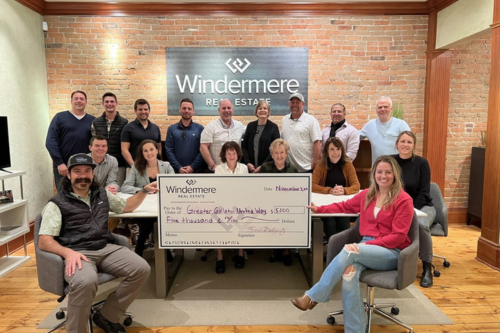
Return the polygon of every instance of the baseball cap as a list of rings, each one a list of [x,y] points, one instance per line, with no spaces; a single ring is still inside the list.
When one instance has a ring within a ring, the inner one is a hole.
[[[82,153],[78,153],[71,156],[68,161],[68,170],[70,170],[73,166],[82,165],[87,165],[92,167],[93,170],[97,165],[93,162],[93,161],[92,157],[86,154]]]
[[[289,100],[291,100],[293,98],[298,98],[300,101],[305,102],[303,95],[300,93],[294,93],[290,95]]]

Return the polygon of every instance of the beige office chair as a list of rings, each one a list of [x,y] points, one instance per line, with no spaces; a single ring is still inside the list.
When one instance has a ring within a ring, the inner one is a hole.
[[[432,236],[438,236],[447,237],[448,233],[448,210],[438,185],[435,183],[431,182],[430,189],[430,197],[432,198],[432,202],[436,210],[436,216],[434,221],[430,228]],[[434,254],[433,257],[443,260],[443,267],[450,267],[451,263],[443,255]],[[434,276],[438,277],[440,276],[440,272],[434,268]]]
[[[411,333],[414,329],[391,315],[399,315],[399,309],[393,304],[378,305],[374,303],[375,293],[375,288],[378,288],[403,290],[414,282],[417,274],[417,264],[419,245],[419,224],[415,213],[408,235],[411,241],[410,245],[399,253],[397,270],[382,271],[367,269],[362,272],[360,278],[360,282],[367,284],[367,298],[365,303],[365,307],[367,311],[367,320],[366,333],[370,332],[372,314],[374,313],[399,325],[407,329]],[[359,217],[353,227],[330,237],[328,244],[327,257],[327,263],[330,263],[336,255],[342,251],[344,245],[359,242],[362,238],[359,232]],[[335,315],[343,314],[343,309],[329,313],[326,321],[331,325],[335,324]],[[391,314],[382,311],[381,308],[391,307]]]
[[[41,215],[38,215],[35,220],[34,229],[34,238],[38,280],[40,288],[43,290],[61,296],[56,300],[60,303],[63,301],[69,292],[69,287],[64,278],[64,263],[63,258],[58,255],[40,250],[39,245],[39,232],[42,219]],[[98,284],[101,285],[117,278],[112,275],[104,273],[98,273]],[[116,244],[128,247],[130,246],[129,241],[126,237],[117,234],[113,234]],[[93,333],[92,315],[104,301],[92,304],[89,320],[89,331]],[[65,312],[66,308],[61,308],[56,314],[56,318],[61,320],[65,318]],[[126,326],[130,326],[132,322],[132,317],[130,313],[125,313],[126,318],[123,324]],[[46,333],[52,332],[66,324],[66,319],[50,329]]]

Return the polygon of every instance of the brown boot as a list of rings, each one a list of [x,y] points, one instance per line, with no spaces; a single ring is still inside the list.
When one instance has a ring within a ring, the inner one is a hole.
[[[312,300],[311,299],[308,295],[304,294],[304,296],[295,298],[290,300],[294,306],[303,311],[310,310],[312,310],[318,303]]]

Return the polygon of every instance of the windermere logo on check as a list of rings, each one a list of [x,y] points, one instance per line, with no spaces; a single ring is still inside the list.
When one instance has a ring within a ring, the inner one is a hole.
[[[193,185],[196,184],[196,180],[192,179],[188,179],[187,181],[186,179],[186,183],[189,185]]]

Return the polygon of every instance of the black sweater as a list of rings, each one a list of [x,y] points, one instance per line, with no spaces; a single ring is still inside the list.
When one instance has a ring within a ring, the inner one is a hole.
[[[403,159],[398,155],[400,154],[390,155],[395,158],[402,170],[402,174],[404,189],[413,199],[413,204],[416,209],[420,209],[426,206],[433,206],[431,197],[430,196],[430,167],[428,161],[424,158],[415,154],[413,158]]]
[[[278,126],[270,120],[268,120],[262,132],[259,140],[258,151],[258,163],[255,167],[262,165],[262,163],[267,162],[272,160],[269,148],[271,143],[276,139],[280,138],[280,134]],[[256,133],[258,121],[249,122],[246,128],[241,146],[243,154],[242,163],[246,164],[251,163],[253,164],[254,158],[254,140]]]

